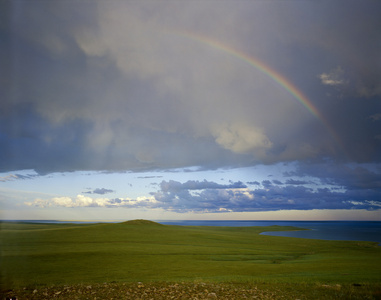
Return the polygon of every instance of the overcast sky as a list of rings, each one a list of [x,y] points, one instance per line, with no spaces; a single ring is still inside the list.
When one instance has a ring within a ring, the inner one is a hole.
[[[381,2],[368,0],[278,1],[145,1],[59,1],[1,1],[0,7],[0,218],[5,219],[287,219],[348,219],[381,220]]]

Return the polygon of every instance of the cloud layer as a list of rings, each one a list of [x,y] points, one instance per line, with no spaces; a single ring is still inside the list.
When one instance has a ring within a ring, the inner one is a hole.
[[[183,183],[175,180],[162,181],[157,191],[151,193],[150,197],[140,197],[136,199],[124,198],[95,198],[79,195],[74,199],[67,197],[57,197],[45,200],[39,199],[24,203],[29,206],[44,207],[101,207],[116,208],[114,207],[160,209],[182,213],[194,212],[201,213],[267,211],[290,210],[335,209],[358,209],[375,210],[381,208],[381,189],[380,170],[375,171],[362,167],[353,168],[349,167],[331,170],[329,177],[318,177],[320,172],[318,166],[310,166],[310,168],[297,168],[293,173],[283,175],[290,177],[283,182],[276,180],[264,180],[260,182],[249,182],[245,184],[241,182],[231,182],[227,184],[222,184],[211,181],[189,180]],[[307,175],[314,180],[302,180],[294,178],[302,178]]]
[[[198,2],[142,1],[137,2],[103,1],[84,2],[75,7],[67,2],[3,2],[3,10],[8,17],[1,27],[5,42],[0,54],[3,58],[1,80],[2,92],[0,134],[2,171],[34,169],[41,173],[82,170],[142,170],[191,166],[210,168],[295,160],[303,161],[328,157],[338,160],[379,163],[381,124],[379,119],[381,90],[379,61],[381,52],[378,36],[380,4],[373,1],[348,1],[344,8],[339,1],[302,3],[298,2],[278,3],[225,1],[223,5],[213,1]],[[188,38],[189,33],[211,39],[261,61],[287,78],[315,105],[340,140],[334,140],[321,121],[313,116],[285,89],[262,72],[247,63],[200,40]]]

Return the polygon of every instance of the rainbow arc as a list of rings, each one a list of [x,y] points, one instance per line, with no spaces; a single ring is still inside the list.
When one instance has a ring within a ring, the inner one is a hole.
[[[281,74],[258,59],[234,48],[211,38],[191,32],[186,32],[172,31],[170,33],[187,38],[212,47],[229,55],[231,55],[255,68],[282,87],[290,94],[312,114],[316,118],[323,124],[331,136],[339,146],[343,150],[342,144],[340,139],[324,117],[315,106],[294,84]]]

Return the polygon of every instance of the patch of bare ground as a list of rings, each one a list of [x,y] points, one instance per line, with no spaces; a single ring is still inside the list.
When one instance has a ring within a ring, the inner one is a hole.
[[[31,300],[72,299],[89,299],[94,300],[105,299],[109,300],[116,299],[152,300],[169,299],[186,299],[199,300],[222,299],[284,299],[300,300],[311,299],[353,299],[381,299],[380,285],[370,286],[359,284],[352,284],[343,286],[338,284],[329,285],[325,284],[297,285],[299,284],[278,284],[262,283],[258,284],[250,283],[208,283],[196,281],[194,282],[187,282],[169,283],[171,282],[129,283],[114,282],[110,283],[65,285],[25,287],[18,289],[4,291],[0,291],[0,300],[22,300],[26,299]]]
[[[210,299],[284,299],[280,290],[277,292],[260,289],[253,285],[248,286],[240,284],[238,285],[234,284],[206,283],[201,282],[193,283],[143,283],[139,282],[137,283],[110,283],[87,285],[72,285],[28,288],[26,287],[16,290],[12,290],[6,291],[1,299],[15,299],[19,300],[26,299],[37,299],[41,300],[46,299],[121,299],[195,299],[193,300]]]

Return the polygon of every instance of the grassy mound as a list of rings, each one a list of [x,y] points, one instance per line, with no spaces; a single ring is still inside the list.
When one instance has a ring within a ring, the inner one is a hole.
[[[123,222],[122,223],[122,224],[129,225],[150,225],[161,226],[165,226],[163,225],[153,221],[141,219],[134,219],[136,220],[131,220]]]

